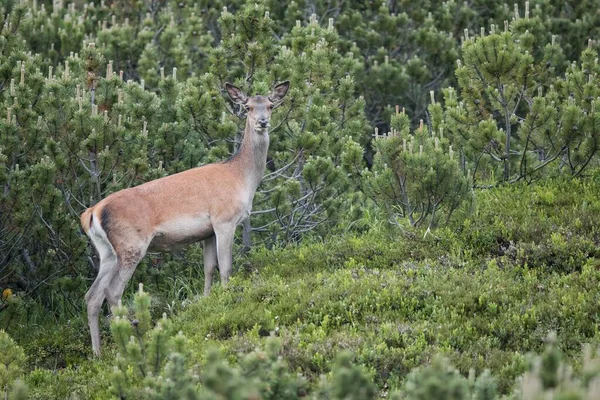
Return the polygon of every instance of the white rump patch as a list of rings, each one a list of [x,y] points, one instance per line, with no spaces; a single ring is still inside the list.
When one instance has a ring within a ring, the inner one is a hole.
[[[117,261],[117,256],[115,251],[100,223],[98,218],[93,213],[92,219],[92,223],[89,231],[89,235],[100,257],[100,266],[99,275],[111,268]]]

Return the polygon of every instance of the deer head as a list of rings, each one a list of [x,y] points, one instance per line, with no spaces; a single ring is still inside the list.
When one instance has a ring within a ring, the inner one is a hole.
[[[257,132],[262,133],[266,132],[269,128],[272,110],[279,105],[289,89],[290,81],[285,81],[273,87],[271,94],[267,96],[257,95],[249,98],[241,89],[227,82],[225,86],[232,101],[236,104],[242,105],[245,109],[247,113],[247,124]]]

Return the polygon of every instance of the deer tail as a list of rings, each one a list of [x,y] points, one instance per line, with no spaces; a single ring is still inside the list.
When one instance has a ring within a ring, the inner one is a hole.
[[[80,219],[82,228],[83,228],[84,232],[88,235],[91,227],[94,216],[93,215],[93,207],[90,207],[85,210],[81,215]]]

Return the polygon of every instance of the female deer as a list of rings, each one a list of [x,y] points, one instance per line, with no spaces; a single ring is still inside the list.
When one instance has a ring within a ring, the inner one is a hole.
[[[223,286],[227,284],[231,272],[233,238],[237,225],[249,216],[256,190],[264,174],[269,143],[269,125],[272,109],[280,103],[290,88],[288,80],[274,87],[270,96],[256,96],[249,98],[238,88],[226,83],[226,89],[233,102],[244,106],[247,111],[247,116],[242,145],[237,154],[226,162],[211,164],[192,169],[114,193],[87,209],[81,216],[82,227],[93,243],[99,254],[100,266],[98,275],[85,297],[93,349],[96,355],[100,355],[100,336],[98,320],[101,307],[105,297],[112,308],[116,306],[136,267],[148,250],[168,252],[197,241],[204,241],[205,296],[209,295],[214,269],[218,264]]]

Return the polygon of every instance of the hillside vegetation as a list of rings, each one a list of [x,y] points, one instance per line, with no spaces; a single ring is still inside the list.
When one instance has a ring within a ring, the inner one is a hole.
[[[364,399],[383,397],[399,399],[600,398],[598,344],[599,216],[600,84],[598,0],[575,1],[541,0],[509,5],[501,1],[265,1],[118,0],[86,1],[6,0],[0,3],[0,390],[8,398]],[[253,202],[253,212],[236,234],[233,284],[225,291],[218,283],[212,296],[203,299],[202,246],[194,245],[174,254],[149,254],[140,264],[118,311],[102,310],[102,337],[106,350],[102,359],[92,359],[83,296],[98,272],[99,258],[78,224],[81,212],[110,194],[166,175],[226,159],[239,150],[247,112],[227,99],[223,86],[229,81],[251,95],[266,94],[275,83],[290,80],[290,92],[272,116],[267,170]]]
[[[254,251],[241,263],[228,291],[217,288],[209,298],[199,298],[204,283],[198,278],[175,277],[168,290],[150,285],[159,301],[150,303],[148,295],[131,303],[137,313],[128,317],[142,321],[149,306],[162,336],[153,331],[146,336],[148,351],[140,353],[119,345],[120,334],[128,343],[132,328],[129,320],[111,328],[109,351],[100,361],[89,359],[88,339],[83,315],[56,329],[53,334],[24,325],[24,316],[15,316],[10,326],[14,337],[24,338],[26,382],[33,398],[64,398],[72,394],[81,398],[106,398],[109,392],[144,390],[146,384],[136,371],[139,361],[146,365],[155,337],[178,337],[182,358],[177,383],[182,388],[200,383],[202,390],[231,391],[225,398],[245,398],[265,385],[296,392],[289,399],[329,392],[326,398],[347,398],[334,395],[341,375],[355,373],[374,385],[372,394],[357,398],[375,398],[376,393],[392,393],[397,390],[406,398],[432,398],[432,392],[414,394],[409,383],[423,378],[436,388],[455,382],[465,393],[443,398],[467,398],[475,383],[452,373],[451,364],[465,377],[473,373],[498,393],[519,393],[521,384],[515,379],[530,370],[557,374],[557,383],[543,387],[578,391],[592,390],[597,364],[590,359],[581,364],[582,343],[600,346],[597,332],[600,276],[597,219],[600,215],[600,177],[584,180],[554,180],[535,186],[520,185],[479,192],[476,209],[464,222],[423,237],[423,231],[409,229],[402,234],[375,227],[360,235],[349,234],[322,242],[308,243],[295,248]],[[541,368],[526,355],[530,352],[541,353],[549,345],[544,357],[559,357]],[[563,361],[574,365],[576,379],[559,371],[560,348]],[[232,371],[218,360],[227,360],[238,366]],[[170,351],[166,346],[159,365],[163,366]],[[160,319],[161,312],[173,313],[169,321]],[[285,398],[277,392],[259,398]],[[349,358],[333,363],[345,351]],[[554,331],[557,338],[545,344]],[[355,371],[352,363],[364,366]]]

